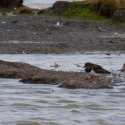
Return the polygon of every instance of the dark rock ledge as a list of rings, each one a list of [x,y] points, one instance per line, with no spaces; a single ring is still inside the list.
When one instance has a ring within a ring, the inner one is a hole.
[[[88,75],[82,72],[70,72],[56,71],[52,71],[41,69],[35,66],[30,65],[30,64],[19,62],[9,62],[1,60],[0,61],[0,78],[16,78],[21,79],[20,82],[34,84],[48,84],[53,85],[57,84],[60,87],[75,89],[76,88],[87,88],[92,89],[109,88],[113,88],[109,86],[114,84],[115,83],[111,83],[111,79],[104,77],[98,77],[94,76],[94,77]]]

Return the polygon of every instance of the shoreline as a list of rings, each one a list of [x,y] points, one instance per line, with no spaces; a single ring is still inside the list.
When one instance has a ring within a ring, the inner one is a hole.
[[[124,26],[116,25],[112,23],[104,22],[96,22],[88,20],[80,19],[73,19],[54,17],[38,16],[18,15],[16,16],[1,16],[0,21],[0,52],[8,54],[13,53],[13,54],[20,53],[23,51],[30,53],[49,54],[54,53],[52,54],[71,53],[75,53],[79,52],[80,53],[87,52],[92,51],[90,52],[97,51],[117,51],[124,52],[125,48],[125,33],[124,35],[125,30]],[[59,25],[56,25],[58,21]],[[15,42],[18,41],[17,43]]]
[[[90,20],[79,19],[71,18],[50,17],[45,16],[23,15],[19,15],[15,16],[1,16],[0,21],[0,53],[3,54],[24,54],[22,53],[29,54],[68,54],[81,53],[94,54],[90,52],[99,52],[107,54],[103,52],[111,52],[117,54],[125,53],[125,33],[124,35],[125,28],[124,26],[116,25],[112,23],[108,22],[97,22]],[[110,82],[111,79],[94,77],[92,79],[84,73],[74,72],[63,72],[57,71],[57,72],[40,69],[35,69],[36,75],[32,74],[31,70],[32,68],[26,69],[26,71],[20,69],[20,64],[10,64],[10,69],[6,70],[0,70],[1,77],[8,78],[22,78],[22,82],[37,84],[47,82],[47,84],[51,84],[54,79],[54,82],[61,82],[60,87],[69,88],[87,88],[91,89],[108,88],[112,88],[109,84],[113,85],[115,84]],[[98,83],[93,85],[93,81],[94,82]],[[1,65],[1,69],[5,67]],[[27,63],[24,67],[27,67]],[[17,65],[14,68],[13,65]],[[44,73],[45,77],[42,77]]]

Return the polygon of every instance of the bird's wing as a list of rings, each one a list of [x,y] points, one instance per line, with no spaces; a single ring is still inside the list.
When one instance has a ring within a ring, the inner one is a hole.
[[[96,73],[109,74],[110,74],[110,72],[106,70],[101,67],[96,67],[98,68],[93,68],[93,69]]]

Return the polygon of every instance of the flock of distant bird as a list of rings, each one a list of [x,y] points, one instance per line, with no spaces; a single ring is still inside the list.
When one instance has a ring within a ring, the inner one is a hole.
[[[85,63],[84,67],[83,67],[86,73],[90,73],[89,74],[97,76],[101,74],[111,74],[111,72],[103,68],[102,67],[102,66],[92,63],[88,62],[86,63]],[[122,69],[118,70],[119,71],[123,73],[125,78],[125,64],[124,62]],[[55,61],[54,65],[49,66],[51,67],[58,68],[59,66]],[[80,66],[77,64],[76,63],[77,67],[82,67]]]

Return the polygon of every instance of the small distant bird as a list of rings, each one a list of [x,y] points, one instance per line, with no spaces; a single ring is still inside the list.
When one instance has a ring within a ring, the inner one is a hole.
[[[58,68],[59,66],[55,61],[54,65],[49,66],[51,67]]]
[[[28,51],[24,51],[21,53],[26,54],[30,54],[30,52]]]
[[[107,31],[101,28],[103,27],[99,27],[98,30],[99,31],[105,32]]]
[[[55,25],[60,26],[60,23],[58,22],[55,23],[57,24]]]
[[[110,52],[104,52],[105,55],[109,55],[110,57]]]
[[[116,32],[113,34],[116,36],[119,34]]]
[[[104,69],[99,65],[88,62],[86,63],[85,64],[83,68],[85,68],[85,72],[90,73],[94,75],[105,74],[110,74],[112,72],[110,72],[105,69]]]
[[[76,65],[78,67],[83,67],[78,64],[73,64]]]
[[[123,72],[124,78],[125,76],[125,64],[124,62],[122,69],[118,70],[122,72]]]

